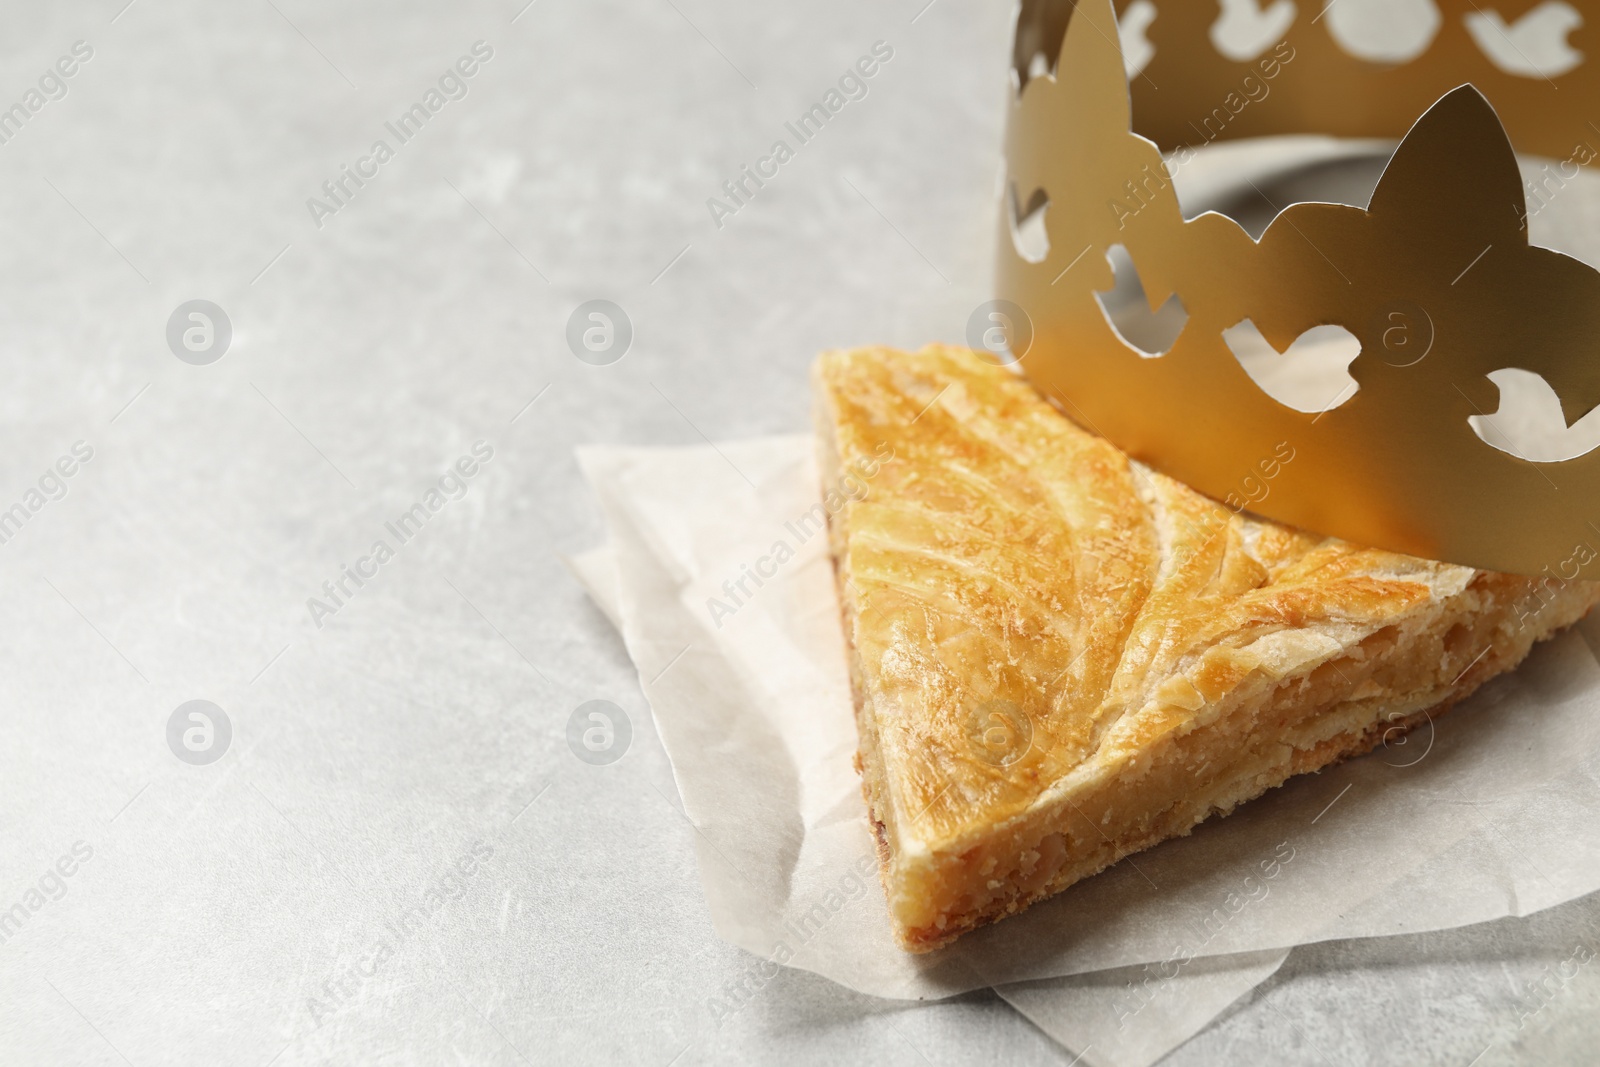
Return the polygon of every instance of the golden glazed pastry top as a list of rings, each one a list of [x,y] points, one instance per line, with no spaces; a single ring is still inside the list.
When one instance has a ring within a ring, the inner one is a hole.
[[[1244,516],[1138,464],[1054,410],[1026,381],[966,350],[932,346],[913,356],[869,349],[828,353],[815,369],[843,471],[888,454],[841,520],[849,534],[839,563],[844,595],[852,602],[859,677],[874,709],[900,850],[949,849],[1057,791],[1128,770],[1164,733],[1190,729],[1240,685],[1303,674],[1439,598],[1459,594],[1480,571],[1354,546]],[[1287,443],[1249,475],[1249,492],[1269,491],[1274,465],[1294,462]]]

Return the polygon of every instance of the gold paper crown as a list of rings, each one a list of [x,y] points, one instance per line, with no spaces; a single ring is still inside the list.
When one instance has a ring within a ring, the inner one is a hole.
[[[1330,32],[1330,21],[1280,0],[1259,14],[1295,17],[1257,48],[1218,49],[1213,28],[1240,5],[1176,0],[1120,0],[1116,8],[1149,37],[1127,64],[1111,0],[1023,0],[1015,41],[1015,88],[1007,134],[1008,206],[1001,227],[997,296],[1021,310],[1032,334],[1016,347],[1024,373],[1071,416],[1134,456],[1234,507],[1372,546],[1489,569],[1564,579],[1600,579],[1600,449],[1560,462],[1532,462],[1485,443],[1468,422],[1500,405],[1492,372],[1514,367],[1538,374],[1557,392],[1568,424],[1600,402],[1600,273],[1574,258],[1527,243],[1527,200],[1512,145],[1560,160],[1560,174],[1596,159],[1600,133],[1585,110],[1600,101],[1600,62],[1584,63],[1600,3],[1566,4],[1439,2],[1405,57],[1379,39],[1365,58]],[[1213,211],[1185,221],[1161,149],[1177,160],[1210,141],[1292,132],[1392,138],[1403,135],[1366,208],[1299,202],[1280,210],[1258,239]],[[1359,387],[1343,404],[1322,412],[1297,411],[1261,391],[1227,345],[1225,333],[1253,327],[1280,354],[1313,328],[1343,328],[1361,345],[1348,371]],[[1483,19],[1548,18],[1555,7],[1583,16],[1551,67],[1504,71],[1485,51]],[[1117,256],[1129,259],[1145,289],[1148,335],[1127,336],[1106,309]],[[1024,240],[1041,220],[1044,248]]]

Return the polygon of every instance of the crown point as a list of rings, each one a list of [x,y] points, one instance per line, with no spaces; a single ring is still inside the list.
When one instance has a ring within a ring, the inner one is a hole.
[[[1417,120],[1398,147],[1372,195],[1368,214],[1399,230],[1457,234],[1468,240],[1525,240],[1525,199],[1514,151],[1495,109],[1476,87],[1466,83],[1444,95]]]

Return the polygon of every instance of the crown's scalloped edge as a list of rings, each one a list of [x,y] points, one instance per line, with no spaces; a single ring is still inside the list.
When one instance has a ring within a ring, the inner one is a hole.
[[[1463,379],[1454,396],[1426,398],[1434,422],[1446,411],[1461,424],[1436,431],[1459,446],[1470,437],[1471,462],[1493,470],[1495,487],[1506,488],[1515,477],[1548,479],[1540,470],[1575,471],[1588,490],[1587,499],[1600,501],[1600,448],[1566,460],[1533,464],[1486,443],[1466,423],[1467,414],[1485,415],[1481,400],[1493,405],[1499,390],[1486,375],[1510,367],[1541,375],[1559,395],[1568,425],[1600,402],[1600,270],[1580,259],[1528,241],[1527,207],[1512,145],[1504,123],[1486,95],[1470,81],[1443,93],[1412,122],[1390,157],[1367,208],[1307,201],[1283,205],[1257,240],[1226,215],[1212,210],[1185,220],[1168,172],[1139,210],[1164,220],[1158,225],[1137,218],[1125,245],[1144,257],[1166,245],[1219,243],[1216,271],[1228,271],[1240,255],[1277,256],[1289,264],[1269,284],[1296,282],[1305,291],[1251,317],[1280,353],[1311,325],[1359,325],[1341,320],[1336,284],[1327,272],[1306,290],[1308,253],[1292,251],[1296,242],[1324,241],[1342,257],[1385,247],[1383,243],[1414,235],[1420,246],[1391,250],[1385,263],[1345,264],[1361,283],[1344,276],[1344,283],[1368,292],[1380,267],[1401,280],[1400,289],[1443,293],[1469,311],[1462,321],[1481,321],[1499,314],[1501,325],[1516,322],[1529,326],[1527,342],[1498,360],[1483,357],[1493,346],[1480,335],[1464,339],[1458,333],[1434,355],[1429,375],[1446,366]],[[1033,278],[1045,301],[1076,300],[1103,287],[1106,270],[1090,266],[1064,285],[1057,285],[1078,260],[1091,253],[1106,226],[1086,217],[1082,205],[1106,194],[1128,172],[1113,170],[1095,186],[1093,167],[1143,160],[1168,168],[1157,143],[1133,130],[1130,86],[1123,70],[1111,0],[1039,0],[1031,5],[1025,0],[1022,13],[1051,5],[1067,11],[1052,69],[1019,80],[1018,93],[1013,98],[1008,156],[1017,197],[1031,203],[1040,192],[1049,200],[1049,251],[1042,262],[1029,265],[1016,256],[1008,234],[1002,242],[1002,297],[1022,297],[1017,278]],[[1348,524],[1349,510],[1330,515],[1326,501],[1279,509],[1275,502],[1253,508],[1274,519],[1322,529],[1379,546],[1496,569],[1535,573],[1528,556],[1475,549],[1469,536],[1442,549],[1414,530],[1386,527],[1382,516]],[[1351,369],[1368,368],[1357,401],[1316,415],[1294,411],[1277,422],[1326,441],[1353,428],[1423,378],[1418,372],[1409,386],[1376,366],[1366,342]],[[1113,374],[1128,373],[1124,398],[1178,379],[1163,366],[1216,359],[1220,340],[1208,337],[1184,356],[1181,334],[1172,355],[1138,361],[1110,324],[1102,321],[1102,333],[1113,337],[1140,371],[1112,368]],[[1136,456],[1145,451],[1142,431],[1140,421],[1170,416],[1156,403],[1146,412],[1111,411],[1101,397],[1079,394],[1098,424],[1104,411],[1112,440]],[[1446,264],[1426,262],[1433,245],[1456,251],[1454,243],[1472,236],[1484,237],[1479,258],[1449,266],[1453,277],[1433,278],[1429,272]],[[1169,464],[1157,453],[1154,464],[1221,498],[1226,476],[1195,476],[1196,465],[1185,460]],[[1126,103],[1125,121],[1113,124],[1070,109],[1079,101],[1099,97],[1101,110]],[[1544,282],[1573,299],[1543,302],[1550,313],[1541,321],[1527,297],[1534,282]],[[1211,369],[1224,378],[1231,374],[1261,402],[1280,409],[1229,357],[1230,369],[1218,362]],[[1441,214],[1476,202],[1484,209],[1466,226],[1452,224],[1444,241]],[[1153,293],[1172,289],[1171,255],[1155,254]],[[1458,166],[1452,174],[1440,171],[1440,157],[1465,153],[1485,167]],[[1057,183],[1051,167],[1060,168],[1059,155],[1075,157],[1066,167],[1073,181]],[[1433,447],[1416,439],[1416,427],[1402,427],[1406,448]],[[1212,324],[1203,310],[1189,322],[1188,330],[1208,331]],[[1032,129],[1047,118],[1060,119],[1067,132]],[[1081,372],[1059,367],[1052,389]],[[1586,342],[1570,328],[1581,321],[1593,324]],[[1403,500],[1378,500],[1396,514],[1406,513]],[[1584,576],[1600,579],[1600,564],[1584,564]],[[1039,332],[1036,349],[1051,347],[1048,329]],[[1326,308],[1321,312],[1306,312],[1321,292]],[[1346,274],[1318,247],[1318,254],[1341,276]],[[1098,56],[1088,51],[1092,36],[1100,39]],[[1259,299],[1271,306],[1280,297],[1270,292]],[[1529,515],[1549,512],[1537,503],[1526,510]],[[1590,523],[1596,544],[1600,544],[1600,527]],[[1464,517],[1454,528],[1461,533],[1471,521]],[[1078,138],[1069,147],[1059,143],[1061,137]],[[1054,145],[1039,142],[1039,136],[1055,137]],[[1060,228],[1067,223],[1071,236],[1064,240]],[[1487,266],[1478,262],[1495,251]],[[1285,264],[1268,263],[1257,272]],[[1103,254],[1111,242],[1098,242]],[[1466,286],[1456,287],[1475,270]],[[1078,64],[1087,55],[1095,62]]]

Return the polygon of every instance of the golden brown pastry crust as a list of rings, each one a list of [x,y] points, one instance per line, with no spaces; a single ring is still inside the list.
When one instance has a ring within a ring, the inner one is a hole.
[[[1524,657],[1534,641],[1578,619],[1600,596],[1596,584],[1552,585],[1353,546],[1241,515],[1135,462],[1047,405],[1026,381],[966,350],[932,347],[915,354],[880,348],[827,353],[814,368],[824,477],[855,473],[869,488],[834,516],[831,533],[856,695],[863,787],[876,834],[896,937],[909,950],[926,951],[1047,895],[1304,772],[1370,749],[1398,727],[1449,705]]]

